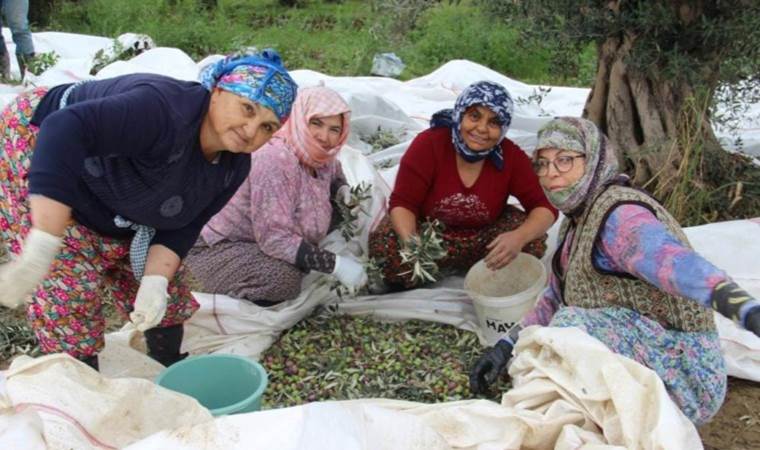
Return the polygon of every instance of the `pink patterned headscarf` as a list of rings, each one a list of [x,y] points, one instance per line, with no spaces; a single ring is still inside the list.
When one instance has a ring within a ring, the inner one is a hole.
[[[303,164],[316,169],[323,167],[334,159],[340,149],[346,141],[349,133],[350,108],[337,92],[324,86],[317,86],[299,89],[289,120],[275,133],[275,138],[283,139],[294,152]],[[311,119],[336,115],[342,114],[343,123],[342,132],[336,146],[330,149],[324,149],[310,133],[308,126]]]

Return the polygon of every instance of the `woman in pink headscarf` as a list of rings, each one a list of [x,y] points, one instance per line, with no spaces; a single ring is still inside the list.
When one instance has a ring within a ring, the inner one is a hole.
[[[367,277],[363,266],[354,259],[320,249],[317,244],[329,231],[333,209],[331,199],[344,197],[347,186],[337,155],[349,134],[349,107],[335,91],[319,86],[299,90],[290,118],[268,143],[252,155],[251,170],[247,179],[223,210],[211,219],[203,229],[200,238],[186,259],[186,264],[201,283],[205,292],[224,294],[266,306],[296,297],[300,293],[302,277],[311,270],[332,274],[348,288],[353,289],[365,285]]]

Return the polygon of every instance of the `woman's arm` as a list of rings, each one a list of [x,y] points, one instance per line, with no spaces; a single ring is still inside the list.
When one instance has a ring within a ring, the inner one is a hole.
[[[23,304],[25,299],[49,273],[49,268],[63,244],[62,236],[71,216],[71,209],[64,204],[43,196],[35,195],[30,197],[30,203],[32,211],[32,227],[24,242],[21,253],[16,260],[0,265],[0,304],[10,308],[15,308]]]
[[[413,212],[402,206],[398,206],[391,209],[390,213],[391,223],[401,242],[405,242],[413,235],[417,232],[416,216]]]
[[[551,204],[546,197],[533,170],[531,162],[525,153],[515,145],[508,142],[513,147],[507,147],[509,158],[508,163],[504,170],[511,171],[509,182],[509,192],[517,198],[528,215],[523,224],[513,231],[500,234],[486,247],[489,251],[485,259],[486,264],[491,270],[496,270],[505,266],[514,259],[526,244],[543,236],[555,221],[558,215],[557,210]]]
[[[502,233],[487,245],[489,252],[485,258],[486,266],[492,270],[497,270],[507,265],[521,252],[522,248],[530,242],[543,236],[555,221],[555,214],[549,209],[542,206],[538,206],[531,210],[523,223],[517,228],[508,232]]]
[[[55,236],[62,236],[71,219],[71,208],[63,203],[41,195],[30,195],[30,205],[32,220],[32,226]]]
[[[555,313],[559,310],[561,302],[557,293],[557,289],[558,283],[555,277],[552,275],[549,286],[546,287],[535,305],[529,312],[525,314],[521,320],[510,328],[510,330],[500,339],[506,341],[513,346],[517,343],[520,331],[525,328],[533,325],[548,326],[550,323]]]
[[[508,163],[512,163],[504,169],[511,170],[511,175],[509,181],[509,193],[515,197],[520,203],[525,211],[530,214],[535,208],[542,207],[551,212],[554,218],[551,223],[558,217],[558,211],[549,201],[540,185],[539,180],[534,171],[531,161],[528,157],[520,148],[516,146],[509,151],[510,156]],[[544,231],[535,236],[537,237],[544,233]]]
[[[646,281],[668,293],[690,299],[705,307],[715,309],[722,314],[744,324],[747,314],[751,309],[759,307],[760,303],[736,285],[728,275],[677,239],[651,211],[639,205],[627,204],[615,207],[602,228],[601,238],[594,251],[594,261],[601,269],[618,272],[624,272]]]
[[[543,236],[553,224],[556,219],[555,215],[550,209],[540,206],[533,209],[529,212],[525,222],[513,231],[522,241],[523,245],[527,244],[527,243]]]
[[[434,179],[435,161],[433,148],[434,144],[428,132],[421,132],[412,142],[399,163],[399,169],[389,202],[390,218],[394,231],[398,234],[401,241],[406,241],[417,231],[416,223],[421,207],[427,196]]]
[[[147,257],[144,274],[145,276],[154,275],[159,275],[165,277],[168,281],[173,278],[181,262],[179,255],[164,245],[156,244],[150,246]]]
[[[269,151],[252,159],[252,167],[249,175],[250,201],[250,217],[253,234],[252,240],[256,242],[263,253],[291,264],[296,264],[298,250],[303,240],[297,223],[296,212],[301,185],[296,174],[304,169],[290,159],[278,157],[276,152]],[[325,215],[331,212],[325,210]]]

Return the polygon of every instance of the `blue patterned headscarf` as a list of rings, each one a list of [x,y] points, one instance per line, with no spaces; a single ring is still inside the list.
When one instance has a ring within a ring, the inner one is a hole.
[[[508,91],[500,84],[487,81],[479,81],[468,86],[458,97],[455,103],[454,109],[444,109],[434,114],[430,123],[431,128],[444,127],[450,128],[452,132],[452,142],[456,150],[464,160],[471,163],[490,158],[497,169],[502,170],[504,165],[503,157],[500,145],[506,134],[511,121],[514,108],[514,103]],[[481,105],[487,107],[496,114],[501,123],[501,133],[497,144],[489,150],[479,151],[473,151],[467,146],[462,137],[460,128],[463,115],[468,108],[474,105]]]
[[[282,124],[288,117],[297,92],[297,85],[282,64],[279,54],[274,49],[266,49],[262,52],[254,51],[247,53],[238,53],[229,55],[216,63],[205,67],[200,74],[200,83],[209,90],[218,87],[262,105],[272,110],[277,116]]]

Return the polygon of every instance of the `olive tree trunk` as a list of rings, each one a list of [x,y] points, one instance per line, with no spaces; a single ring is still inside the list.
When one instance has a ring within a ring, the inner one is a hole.
[[[661,198],[669,196],[679,177],[684,177],[682,159],[689,157],[694,143],[698,143],[703,156],[720,152],[721,148],[713,133],[708,116],[708,103],[711,92],[703,93],[702,105],[698,104],[694,90],[683,77],[667,77],[660,75],[656,67],[649,67],[644,70],[632,66],[627,62],[633,59],[632,51],[637,38],[636,31],[628,30],[609,37],[598,46],[598,61],[596,78],[584,109],[584,116],[598,124],[617,146],[622,168],[633,177],[634,184],[646,186]],[[684,24],[694,23],[702,13],[702,7],[700,3],[675,2],[680,18]],[[606,5],[614,15],[619,13],[623,0],[611,0]],[[708,65],[701,70],[710,70]]]
[[[664,77],[660,80],[632,68],[627,63],[635,37],[631,35],[609,38],[598,47],[598,62],[596,78],[584,108],[584,116],[598,124],[616,145],[622,168],[631,175],[636,185],[647,185],[651,191],[667,194],[677,175],[680,162],[684,154],[683,143],[684,117],[681,111],[687,100],[694,97],[693,88],[684,82],[667,81]],[[702,133],[704,151],[714,151],[720,148],[711,128],[706,110],[689,110],[692,115],[689,119],[691,132]]]

